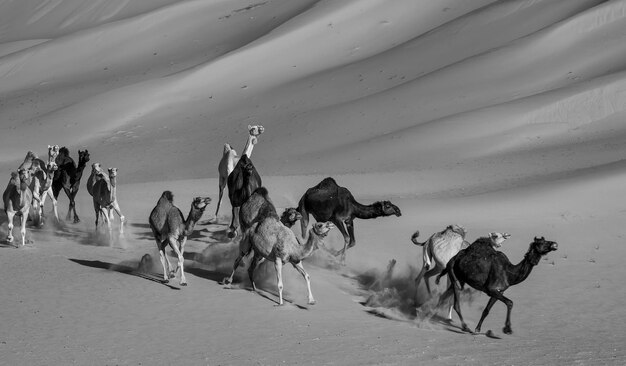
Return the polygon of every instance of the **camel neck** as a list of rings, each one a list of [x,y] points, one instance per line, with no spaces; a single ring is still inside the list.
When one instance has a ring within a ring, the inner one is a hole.
[[[369,219],[381,216],[381,212],[377,209],[376,204],[366,205],[361,204],[354,199],[353,204],[354,209],[353,212],[355,217],[361,219]]]
[[[255,144],[257,139],[255,136],[251,135],[249,135],[249,136],[244,147],[243,154],[247,155],[250,159],[254,144]]]
[[[190,236],[193,231],[196,224],[199,220],[202,215],[203,211],[197,209],[192,206],[192,207],[185,222],[185,226],[183,231],[183,235],[186,236]]]
[[[516,265],[512,265],[506,270],[509,285],[515,285],[520,283],[526,279],[529,275],[534,267],[540,262],[541,254],[536,253],[531,247],[525,255],[523,260]]]
[[[314,231],[312,227],[308,232],[308,238],[304,244],[300,248],[300,252],[298,256],[301,259],[305,258],[311,255],[316,248],[317,248],[316,242],[321,239],[319,237]]]

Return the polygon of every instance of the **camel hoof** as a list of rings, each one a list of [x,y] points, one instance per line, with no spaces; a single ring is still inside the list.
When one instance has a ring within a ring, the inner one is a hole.
[[[187,286],[188,285],[185,281],[184,283],[180,283],[180,286]]]
[[[76,224],[76,223],[80,223],[80,219],[76,218],[76,220],[75,218],[73,222]]]
[[[472,332],[472,331],[466,324],[462,324],[462,330],[469,333],[474,334],[474,332]]]
[[[14,239],[13,237],[7,237],[7,239],[6,239],[8,243],[11,243],[15,240]]]
[[[316,303],[316,301],[315,300],[312,300],[308,301],[308,304],[311,305],[315,305]]]
[[[165,279],[161,281],[163,284],[168,284],[169,283],[169,279]]]
[[[509,335],[513,333],[511,328],[507,326],[506,325],[503,329],[503,333]]]
[[[173,271],[169,273],[168,276],[170,279],[173,278],[175,278],[175,274],[176,275],[174,271]]]

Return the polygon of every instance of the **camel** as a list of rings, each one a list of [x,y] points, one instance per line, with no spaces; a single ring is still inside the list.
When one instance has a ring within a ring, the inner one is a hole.
[[[254,256],[248,270],[253,290],[257,290],[253,278],[253,272],[258,262],[266,259],[274,261],[277,275],[277,283],[279,295],[279,305],[283,305],[283,296],[282,265],[290,262],[304,278],[307,284],[308,296],[308,304],[315,304],[310,285],[310,277],[303,268],[301,261],[311,255],[334,226],[331,222],[319,222],[314,224],[309,233],[307,243],[301,244],[297,239],[294,233],[281,222],[271,201],[267,199],[267,190],[262,188],[254,192],[255,197],[266,198],[266,202],[254,203],[257,208],[256,216],[249,227],[244,231],[240,246],[240,250],[244,255],[253,250]],[[242,208],[243,212],[248,212],[248,208],[245,204]],[[228,279],[224,283],[231,283],[233,275]]]
[[[272,202],[265,187],[258,187],[240,208],[240,213],[239,217],[241,230],[244,232],[254,224],[260,221],[269,212],[277,215],[275,207]],[[222,283],[228,286],[232,283],[236,271],[244,257],[248,255],[252,250],[247,242],[240,241],[239,251],[240,253],[236,259],[233,266],[233,270],[230,277],[224,279]],[[283,214],[280,220],[286,227],[291,227],[295,222],[290,219],[289,215]],[[301,216],[297,212],[296,218]]]
[[[354,226],[353,222],[355,218],[364,219],[370,219],[383,216],[390,216],[392,215],[401,216],[401,210],[389,201],[379,201],[369,205],[364,205],[357,202],[351,193],[347,188],[339,186],[333,178],[328,177],[324,179],[317,185],[308,189],[299,201],[298,210],[302,216],[301,223],[302,235],[305,235],[308,224],[309,214],[313,215],[317,222],[331,221],[335,224],[342,234],[344,238],[344,248],[335,254],[337,255],[341,254],[341,263],[345,264],[346,249],[355,246]]]
[[[158,201],[151,213],[149,217],[149,223],[155,238],[159,252],[161,261],[163,268],[163,282],[168,283],[170,278],[174,278],[180,268],[180,286],[187,286],[187,282],[185,276],[183,267],[184,257],[184,249],[187,238],[193,231],[194,227],[201,217],[211,200],[209,197],[198,197],[194,198],[191,205],[191,209],[186,220],[183,216],[182,212],[173,203],[173,195],[171,191],[164,191]],[[172,271],[170,262],[166,255],[165,250],[168,244],[177,255],[178,259],[178,264],[176,269]]]
[[[31,181],[29,187],[33,195],[33,220],[37,226],[43,225],[44,207],[46,197],[49,195],[53,203],[53,210],[58,221],[57,212],[57,206],[51,188],[54,175],[58,168],[55,162],[52,162],[47,165],[45,170],[37,168],[33,171]]]
[[[431,294],[431,290],[429,282],[430,277],[440,274],[444,269],[449,260],[461,250],[471,245],[465,239],[467,232],[464,227],[455,224],[447,226],[443,231],[432,234],[426,242],[418,242],[419,230],[412,235],[411,240],[414,244],[423,247],[423,263],[422,268],[415,280],[416,294],[420,283],[423,278],[429,295]],[[499,248],[504,241],[511,236],[507,233],[491,232],[488,236],[494,248]],[[448,320],[452,320],[452,305],[450,305],[448,313]]]
[[[280,222],[277,216],[268,216],[267,218],[256,224],[245,232],[242,241],[248,242],[255,254],[249,269],[250,278],[260,258],[274,261],[277,278],[277,286],[279,294],[279,305],[283,305],[283,291],[282,268],[283,264],[291,263],[304,278],[307,284],[308,296],[308,304],[315,304],[310,285],[310,277],[302,265],[302,260],[310,256],[319,246],[328,233],[335,225],[331,222],[316,222],[309,231],[308,240],[302,245],[296,238],[294,233]],[[253,290],[257,290],[252,277],[251,279]]]
[[[11,172],[11,178],[3,194],[4,209],[8,219],[8,231],[7,242],[12,243],[14,239],[12,232],[14,225],[13,220],[16,215],[20,217],[20,231],[22,240],[20,245],[25,246],[26,224],[33,199],[32,194],[27,182],[30,180],[30,170],[21,168],[16,172]]]
[[[58,214],[56,202],[54,198],[52,190],[48,184],[47,189],[43,190],[40,189],[44,184],[47,179],[47,171],[51,169],[53,165],[57,165],[55,161],[59,153],[59,149],[58,145],[48,145],[48,161],[46,162],[39,158],[37,156],[33,151],[28,151],[23,163],[17,169],[28,169],[30,172],[30,176],[28,184],[30,185],[33,196],[35,209],[31,214],[35,215],[35,221],[39,221],[43,216],[46,197],[49,196],[53,204],[53,210],[55,217],[58,223]],[[35,183],[29,181],[35,177]]]
[[[228,236],[233,239],[237,234],[237,226],[239,222],[239,213],[241,205],[247,201],[248,199],[256,189],[262,186],[261,178],[249,157],[245,153],[240,159],[232,172],[228,177],[228,188],[229,198],[232,208],[232,216]]]
[[[88,178],[86,185],[88,193],[93,197],[93,188],[95,184],[96,181],[100,180],[103,173],[100,163],[93,163],[92,166],[92,170],[89,177]]]
[[[125,218],[120,209],[117,199],[116,192],[117,168],[108,168],[108,178],[106,174],[100,174],[101,179],[94,184],[93,191],[93,201],[96,218],[96,230],[98,230],[99,216],[101,213],[107,224],[109,232],[111,231],[111,210],[114,210],[118,215],[120,219],[120,234],[123,234],[123,230]]]
[[[226,143],[224,145],[223,155],[218,165],[219,177],[219,197],[215,214],[216,219],[217,218],[222,200],[224,190],[227,185],[228,178],[231,173],[240,159],[237,155],[237,151],[232,148],[230,144]],[[248,125],[248,130],[249,134],[246,143],[244,147],[243,154],[251,158],[252,151],[254,146],[258,141],[258,136],[264,132],[264,127],[260,125]]]
[[[78,150],[79,158],[78,166],[76,165],[71,157],[69,157],[69,151],[65,146],[59,149],[59,155],[61,164],[55,176],[52,187],[54,198],[57,199],[61,190],[64,191],[69,199],[69,206],[66,218],[69,222],[73,211],[74,217],[73,223],[77,223],[81,221],[76,211],[75,198],[79,190],[80,182],[87,163],[91,159],[88,150]]]
[[[523,259],[520,263],[513,265],[504,253],[497,251],[493,248],[491,240],[487,238],[479,238],[467,248],[462,250],[450,260],[441,275],[448,274],[450,285],[441,298],[439,304],[453,292],[454,298],[454,308],[460,319],[463,330],[471,333],[461,314],[460,303],[460,291],[466,283],[475,289],[487,294],[490,298],[475,329],[476,334],[480,332],[482,324],[494,303],[498,300],[502,301],[507,307],[507,312],[505,324],[503,331],[506,335],[512,333],[510,318],[513,302],[502,294],[509,287],[520,283],[526,279],[534,267],[539,264],[541,257],[558,248],[558,244],[553,241],[548,241],[543,237],[539,238],[535,237]]]

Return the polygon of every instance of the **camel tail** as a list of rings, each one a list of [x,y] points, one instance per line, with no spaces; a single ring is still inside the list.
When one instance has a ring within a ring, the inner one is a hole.
[[[416,245],[421,246],[423,246],[427,243],[423,242],[418,242],[417,239],[418,238],[420,233],[418,229],[411,237],[411,241]]]

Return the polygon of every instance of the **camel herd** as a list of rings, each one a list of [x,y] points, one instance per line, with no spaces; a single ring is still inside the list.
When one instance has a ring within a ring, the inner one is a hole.
[[[401,216],[401,209],[389,201],[379,201],[368,205],[357,202],[350,191],[329,177],[305,191],[296,207],[287,208],[279,215],[251,159],[253,148],[264,131],[263,125],[248,126],[247,140],[241,157],[229,144],[225,144],[222,158],[219,164],[219,197],[215,214],[217,218],[226,186],[233,213],[227,235],[231,238],[239,237],[239,251],[230,276],[224,279],[223,284],[227,287],[231,285],[236,271],[245,257],[251,257],[248,273],[252,287],[255,292],[254,271],[261,262],[268,260],[274,263],[279,305],[283,304],[282,266],[290,263],[306,279],[308,304],[316,303],[311,290],[310,277],[301,263],[316,250],[321,249],[340,257],[340,263],[345,265],[346,251],[355,245],[354,218],[369,219],[387,216]],[[445,275],[448,279],[447,290],[441,295],[437,308],[446,304],[451,296],[454,304],[449,307],[448,320],[452,320],[452,307],[460,317],[463,331],[472,332],[463,320],[460,305],[460,291],[466,284],[489,295],[489,300],[474,331],[478,333],[485,318],[496,301],[500,300],[508,307],[504,333],[511,334],[510,313],[514,303],[502,294],[509,287],[524,281],[543,256],[557,249],[558,243],[535,237],[521,262],[515,265],[498,249],[510,234],[494,232],[471,243],[465,240],[467,231],[459,225],[450,225],[440,232],[434,233],[424,242],[417,241],[419,230],[410,238],[414,244],[423,247],[423,261],[421,270],[415,280],[415,289],[423,282],[431,295],[429,279],[437,275],[436,283]],[[48,158],[45,162],[29,150],[24,161],[11,176],[3,195],[4,208],[8,219],[7,243],[13,243],[14,216],[20,217],[21,246],[25,246],[26,222],[30,218],[35,226],[43,225],[45,200],[48,196],[52,202],[54,217],[58,222],[57,199],[62,189],[70,199],[67,221],[80,222],[75,203],[83,171],[90,159],[88,150],[79,151],[78,165],[70,156],[67,147],[48,146]],[[184,270],[184,250],[186,241],[211,201],[209,197],[194,197],[187,218],[175,204],[172,191],[164,191],[149,216],[148,221],[156,242],[163,269],[163,282],[166,283],[180,272],[180,286],[187,286]],[[123,234],[125,219],[117,199],[117,169],[113,167],[104,172],[99,163],[94,163],[86,185],[94,206],[96,231],[103,219],[111,233],[114,212],[118,215],[120,222],[120,234]],[[339,252],[327,248],[324,241],[329,232],[336,227],[344,237],[344,246]],[[177,267],[173,268],[164,250],[169,246],[177,256]],[[301,236],[290,229],[300,220]],[[309,229],[310,214],[316,221]]]

